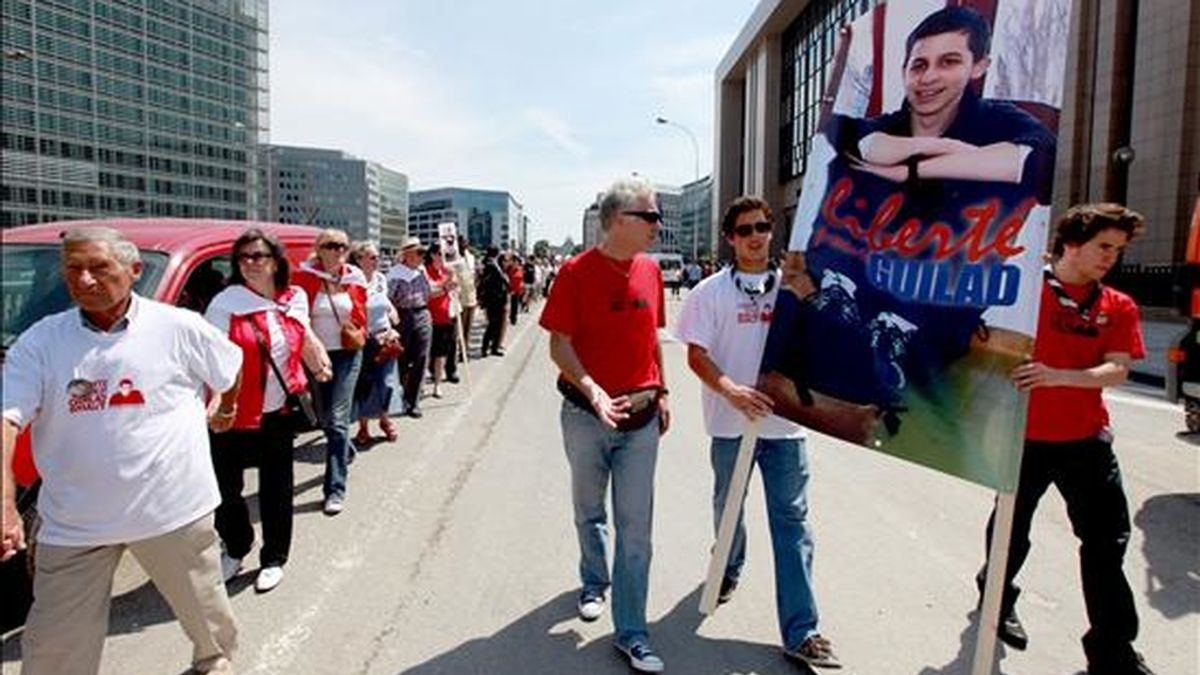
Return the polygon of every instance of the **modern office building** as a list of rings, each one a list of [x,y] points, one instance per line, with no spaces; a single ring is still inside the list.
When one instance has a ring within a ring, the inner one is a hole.
[[[410,192],[408,226],[410,235],[418,237],[427,244],[436,240],[439,223],[454,222],[460,234],[466,234],[472,246],[479,248],[494,245],[502,249],[525,250],[528,227],[528,220],[520,203],[508,192],[451,187]]]
[[[681,235],[682,195],[681,187],[657,184],[654,186],[658,202],[658,209],[662,215],[657,242],[650,252],[684,254],[683,241]]]
[[[599,195],[596,200],[584,210],[582,220],[582,244],[585,249],[596,246],[600,240]]]
[[[1143,305],[1168,306],[1173,269],[1183,261],[1191,212],[1200,190],[1200,4],[1195,0],[1074,0],[1067,33],[1068,47],[1053,204],[1057,214],[1070,204],[1086,201],[1117,201],[1143,212],[1149,221],[1145,236],[1126,251],[1123,267],[1109,281],[1132,292]],[[742,192],[762,195],[776,210],[784,227],[775,242],[786,245],[809,150],[839,28],[879,4],[873,0],[761,0],[719,65],[716,74],[714,204],[724,204]],[[965,4],[990,12],[1005,0],[966,0]]]
[[[370,240],[389,250],[397,246],[406,233],[400,225],[407,217],[407,177],[403,174],[337,150],[278,145],[263,146],[261,163],[265,173],[263,201],[266,210],[260,216],[263,220],[308,225],[323,228],[333,227],[345,230],[352,240]]]
[[[0,7],[0,62],[2,119],[0,123],[0,226],[100,216],[162,216],[241,219],[256,212],[256,147],[266,135],[268,122],[267,67],[268,0],[5,0]]]
[[[707,176],[696,181],[683,185],[681,189],[680,208],[680,218],[678,236],[680,252],[689,260],[711,259],[715,256],[713,223],[713,197],[711,176]]]

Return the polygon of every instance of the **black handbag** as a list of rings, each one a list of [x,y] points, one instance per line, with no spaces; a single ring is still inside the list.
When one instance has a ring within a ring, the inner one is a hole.
[[[252,319],[250,324],[255,333],[257,342],[264,358],[270,367],[286,395],[284,408],[289,424],[293,433],[300,433],[320,428],[320,419],[315,400],[310,390],[306,388],[296,393],[290,392],[286,381],[273,359],[265,342],[262,333]]]

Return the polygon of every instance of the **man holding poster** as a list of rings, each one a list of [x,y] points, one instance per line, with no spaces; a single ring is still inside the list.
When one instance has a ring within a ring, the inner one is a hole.
[[[1079,549],[1082,586],[1091,629],[1082,637],[1090,675],[1152,675],[1132,645],[1139,627],[1131,589],[1121,566],[1130,535],[1130,520],[1118,462],[1112,450],[1113,437],[1101,391],[1125,382],[1133,360],[1145,357],[1137,305],[1127,295],[1099,283],[1118,258],[1121,251],[1143,228],[1143,216],[1117,204],[1087,204],[1071,208],[1059,222],[1053,246],[1054,263],[1045,273],[1037,336],[1032,361],[1015,368],[1012,379],[1020,389],[1030,391],[1029,411],[998,628],[1000,640],[1017,649],[1025,649],[1028,639],[1014,608],[1020,590],[1012,583],[1030,551],[1029,533],[1037,503],[1052,483],[1064,498],[1073,530],[1082,543]],[[994,512],[986,530],[989,550],[996,516]],[[982,590],[987,567],[977,578]]]
[[[769,263],[773,225],[770,207],[760,198],[743,196],[733,201],[722,218],[722,234],[734,252],[734,265],[701,281],[686,297],[676,331],[679,339],[688,345],[688,365],[704,383],[703,402],[705,428],[712,438],[710,456],[715,478],[713,499],[714,527],[717,531],[729,495],[743,434],[758,432],[753,456],[761,471],[774,555],[777,614],[785,656],[817,667],[841,667],[828,640],[817,631],[818,615],[812,584],[813,543],[807,519],[807,487],[809,472],[803,428],[772,414],[773,401],[754,387],[779,287],[779,272]],[[717,601],[725,603],[736,589],[745,559],[746,538],[744,525],[739,518]]]
[[[1019,407],[1006,375],[1029,351],[1033,328],[1021,303],[1033,286],[1051,190],[1056,137],[1029,109],[1053,121],[1058,111],[1043,103],[985,99],[978,93],[991,65],[992,34],[988,21],[973,9],[955,6],[920,17],[904,39],[900,77],[904,99],[898,111],[867,118],[844,114],[874,105],[883,96],[874,90],[862,106],[845,102],[854,87],[834,88],[839,103],[816,139],[797,214],[776,315],[764,355],[760,387],[776,401],[776,411],[808,427],[998,488],[1013,488]],[[867,26],[852,33],[861,43],[873,34]],[[984,452],[963,450],[978,448],[983,427]],[[888,11],[905,9],[889,2]]]

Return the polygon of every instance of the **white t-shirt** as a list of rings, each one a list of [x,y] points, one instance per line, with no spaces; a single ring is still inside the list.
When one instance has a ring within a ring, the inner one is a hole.
[[[38,503],[43,522],[37,541],[61,546],[94,546],[135,541],[168,533],[214,510],[220,500],[210,455],[205,405],[205,385],[220,393],[233,385],[241,368],[242,351],[197,313],[133,296],[127,329],[116,333],[99,333],[84,327],[79,309],[72,309],[43,318],[21,335],[8,352],[3,372],[3,417],[20,426],[31,423],[34,458],[43,481]]]
[[[676,336],[683,342],[703,347],[716,365],[735,383],[752,386],[756,383],[778,291],[778,279],[769,292],[753,296],[738,288],[729,270],[725,269],[703,280],[687,295],[676,328]],[[710,436],[728,438],[740,437],[748,425],[748,418],[725,400],[720,394],[705,386],[702,393],[703,409],[706,431]],[[805,434],[801,426],[773,414],[762,420],[758,427],[758,436],[765,438],[800,438]],[[740,278],[746,287],[762,286],[765,275],[759,276],[741,274]]]
[[[353,302],[348,292],[342,292],[331,296],[323,291],[319,291],[314,296],[311,325],[316,336],[329,351],[342,350],[341,337],[341,330],[343,323],[347,323],[353,308]]]

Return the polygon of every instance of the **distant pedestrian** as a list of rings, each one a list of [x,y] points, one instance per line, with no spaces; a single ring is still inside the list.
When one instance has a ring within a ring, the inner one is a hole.
[[[510,296],[509,321],[510,325],[517,325],[518,315],[524,301],[526,288],[525,284],[523,267],[519,257],[509,251],[504,267],[509,280]]]
[[[688,345],[688,365],[703,383],[704,423],[711,440],[710,457],[715,479],[712,499],[714,531],[718,528],[726,504],[743,435],[751,422],[757,420],[757,439],[753,459],[762,477],[774,558],[777,618],[785,657],[819,667],[840,667],[829,640],[818,633],[818,615],[812,580],[813,541],[807,519],[809,466],[803,428],[772,413],[773,400],[754,388],[779,288],[779,274],[769,261],[773,227],[772,214],[767,202],[755,197],[740,197],[731,203],[722,219],[722,234],[734,254],[733,266],[701,282],[686,297],[677,328],[678,337]],[[738,585],[745,561],[746,538],[743,513],[738,519],[731,550],[720,587],[718,602],[728,602]]]
[[[455,359],[456,333],[455,326],[457,317],[453,310],[453,296],[457,285],[452,273],[444,263],[442,252],[438,247],[432,247],[426,253],[424,270],[430,286],[429,307],[432,325],[429,369],[432,380],[432,397],[441,398],[441,383],[446,377],[447,363]]]
[[[315,254],[299,266],[293,281],[304,290],[309,301],[312,329],[327,351],[332,362],[333,376],[329,381],[319,383],[317,389],[326,443],[326,463],[323,487],[324,499],[323,510],[326,515],[336,515],[342,512],[347,489],[348,467],[357,451],[349,435],[354,393],[362,363],[362,350],[366,340],[367,312],[367,281],[360,269],[347,263],[349,242],[347,234],[340,229],[326,229],[317,236]]]
[[[1145,357],[1138,306],[1128,295],[1100,283],[1130,241],[1144,229],[1143,215],[1113,203],[1075,205],[1058,222],[1053,245],[1053,262],[1044,274],[1037,334],[1032,361],[1017,367],[1012,375],[1017,388],[1030,392],[1025,444],[1015,502],[998,635],[1003,642],[1016,649],[1026,649],[1028,638],[1014,608],[1020,592],[1013,582],[1031,549],[1030,532],[1037,504],[1050,485],[1055,485],[1066,503],[1068,518],[1080,543],[1079,552],[1082,587],[1090,627],[1082,639],[1089,675],[1153,675],[1133,645],[1139,627],[1133,595],[1121,565],[1131,535],[1128,507],[1117,459],[1112,449],[1114,435],[1101,391],[1126,382],[1133,361]],[[985,530],[989,552],[995,516],[994,511]],[[976,578],[982,594],[987,564]]]
[[[643,672],[662,672],[664,663],[651,647],[646,620],[653,513],[654,474],[660,435],[668,430],[670,417],[657,329],[665,325],[662,274],[655,262],[643,253],[654,244],[662,217],[652,188],[645,182],[626,180],[616,182],[600,199],[601,229],[607,234],[601,244],[564,263],[541,317],[540,325],[550,332],[550,355],[560,371],[558,386],[564,397],[561,414],[565,451],[571,471],[574,518],[580,550],[579,570],[582,586],[576,607],[583,621],[597,620],[604,610],[606,592],[611,585],[616,647],[627,657],[633,669]],[[616,550],[611,578],[607,561],[607,518],[605,502],[611,478]]]
[[[285,406],[287,394],[302,392],[308,387],[302,357],[320,382],[332,378],[332,366],[324,349],[311,332],[307,297],[301,288],[288,285],[290,266],[280,241],[258,229],[249,229],[234,242],[230,261],[232,271],[227,288],[213,298],[204,317],[241,349],[244,366],[235,419],[229,431],[211,435],[213,462],[222,499],[215,515],[215,526],[226,549],[222,555],[222,576],[227,582],[236,575],[254,542],[254,530],[243,493],[245,469],[255,465],[258,469],[258,509],[262,523],[263,541],[255,587],[260,593],[274,589],[282,580],[290,549],[293,526],[294,477],[293,472],[294,423]]]
[[[459,234],[458,243],[458,255],[452,260],[447,260],[447,264],[453,272],[458,282],[456,291],[461,310],[459,317],[462,335],[462,349],[458,351],[457,361],[466,361],[469,355],[475,313],[478,303],[476,284],[476,260],[469,247],[466,238]],[[450,363],[447,368],[447,382],[458,382],[457,363]]]
[[[399,312],[401,340],[404,350],[400,363],[400,374],[403,391],[404,414],[413,418],[421,418],[423,414],[419,405],[421,389],[429,362],[430,345],[432,338],[432,324],[429,306],[432,287],[423,267],[423,255],[425,248],[417,237],[408,237],[400,248],[400,263],[391,270],[388,282],[390,299]]]
[[[489,246],[481,265],[478,284],[479,301],[485,313],[486,325],[481,347],[481,357],[492,355],[503,356],[502,331],[506,320],[505,311],[508,304],[510,290],[508,277],[500,265],[498,247]]]
[[[382,358],[393,352],[400,343],[400,336],[394,327],[399,321],[398,313],[389,300],[386,276],[379,270],[379,251],[372,242],[354,243],[349,259],[350,263],[361,269],[367,281],[367,296],[368,336],[363,352],[363,362],[355,389],[353,415],[358,421],[358,429],[354,438],[357,447],[372,442],[369,426],[370,419],[377,418],[385,439],[390,442],[398,440],[398,432],[389,415],[394,385],[398,383],[397,357]]]
[[[22,635],[22,672],[28,675],[91,675],[98,672],[108,624],[113,576],[126,550],[138,561],[171,608],[192,643],[192,669],[200,673],[231,673],[238,632],[220,572],[220,550],[212,516],[221,499],[211,461],[208,431],[226,432],[236,419],[242,351],[197,313],[139,297],[131,291],[143,268],[137,248],[117,231],[103,226],[69,229],[62,239],[62,275],[75,308],[46,317],[21,334],[7,351],[3,369],[3,538],[0,560],[7,560],[25,547],[23,522],[15,503],[15,484],[11,466],[17,434],[27,424],[33,429],[33,457],[42,479],[38,505],[42,523],[37,533],[33,601]],[[143,401],[113,407],[109,397],[126,378]],[[205,388],[219,393],[205,409]]]

